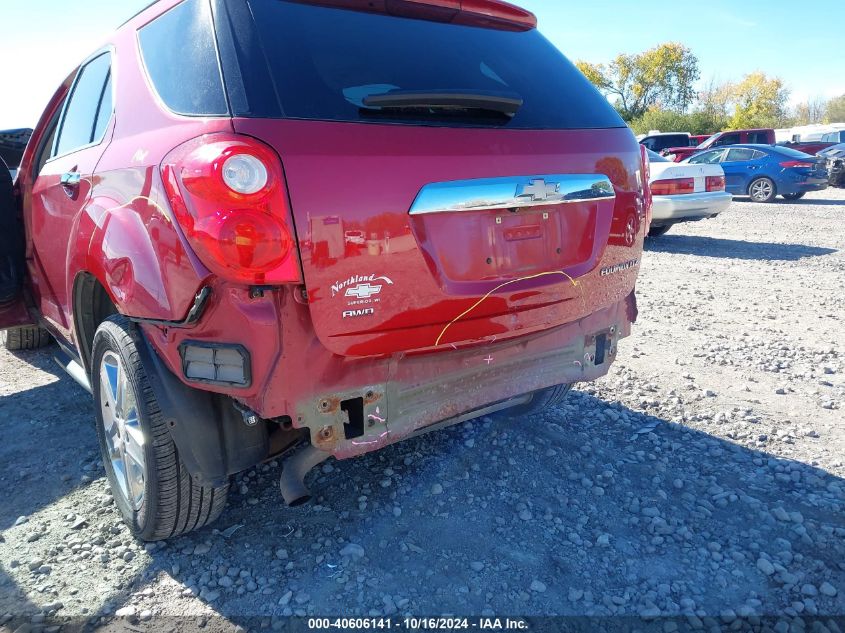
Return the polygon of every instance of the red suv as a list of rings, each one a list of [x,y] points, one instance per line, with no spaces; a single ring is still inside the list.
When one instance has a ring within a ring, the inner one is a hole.
[[[161,0],[127,22],[64,82],[45,111],[25,153],[13,193],[0,187],[2,234],[0,321],[8,348],[34,347],[51,334],[63,366],[93,394],[100,446],[117,505],[137,536],[154,541],[184,533],[214,520],[224,507],[230,475],[283,455],[282,493],[290,505],[307,500],[304,473],[327,457],[349,458],[434,429],[496,411],[530,412],[558,404],[573,383],[605,375],[636,315],[634,289],[649,212],[647,164],[631,132],[591,84],[537,30],[534,15],[499,0],[181,0]]]

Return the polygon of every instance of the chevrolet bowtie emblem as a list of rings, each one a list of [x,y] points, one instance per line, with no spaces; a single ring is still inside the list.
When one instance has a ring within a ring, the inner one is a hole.
[[[544,179],[530,180],[530,184],[519,186],[516,197],[521,198],[526,197],[530,197],[532,201],[545,201],[559,193],[560,183],[546,183]]]

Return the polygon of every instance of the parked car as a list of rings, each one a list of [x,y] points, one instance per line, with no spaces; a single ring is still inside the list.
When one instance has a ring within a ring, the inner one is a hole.
[[[828,175],[824,159],[816,157],[778,145],[756,145],[752,144],[713,149],[692,157],[685,162],[691,164],[719,164],[725,172],[726,190],[733,195],[747,195],[755,202],[772,202],[778,194],[788,200],[798,200],[808,192],[823,190],[828,186]]]
[[[0,160],[3,160],[12,174],[12,180],[16,177],[18,167],[25,148],[33,130],[28,128],[19,128],[21,129],[0,130]]]
[[[841,143],[830,147],[820,152],[818,156],[825,160],[828,173],[828,181],[831,186],[841,187],[845,187],[845,143]]]
[[[778,143],[778,145],[808,154],[813,155],[831,146],[835,143],[818,140],[820,141],[791,141]]]
[[[650,184],[653,198],[652,219],[648,236],[655,237],[663,235],[675,224],[715,217],[730,206],[733,196],[725,191],[725,179],[723,169],[717,164],[677,164],[649,150],[650,166]]]
[[[830,143],[833,145],[838,144],[845,143],[845,129],[842,129],[827,133],[822,136],[821,141],[826,143]]]
[[[648,135],[639,140],[640,143],[653,152],[660,152],[665,149],[677,146],[687,146],[691,144],[691,137],[689,133],[679,133],[674,132],[670,133],[657,133]]]
[[[675,162],[680,162],[703,150],[746,143],[755,144],[775,144],[775,129],[747,129],[743,130],[725,131],[714,134],[699,145],[694,147],[679,146],[664,150],[662,154]]]
[[[304,474],[327,457],[350,458],[426,432],[500,410],[523,414],[557,405],[574,383],[604,376],[636,317],[635,286],[650,210],[647,158],[630,131],[605,98],[537,31],[535,16],[500,0],[477,0],[452,9],[440,0],[368,4],[320,0],[217,0],[213,20],[208,0],[160,0],[126,23],[65,80],[48,105],[24,154],[14,196],[0,189],[0,234],[19,236],[4,246],[10,275],[0,300],[0,323],[7,348],[35,347],[43,327],[60,343],[55,352],[74,379],[92,392],[100,447],[117,506],[136,536],[150,541],[183,534],[215,520],[226,502],[230,476],[275,456],[284,457],[280,489],[291,506],[308,500]],[[362,226],[367,246],[347,257],[344,230]]]

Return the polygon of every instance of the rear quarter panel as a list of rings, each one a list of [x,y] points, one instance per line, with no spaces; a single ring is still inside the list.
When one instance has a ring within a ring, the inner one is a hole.
[[[164,156],[182,142],[204,134],[231,130],[231,119],[180,116],[168,112],[153,93],[143,69],[134,29],[127,25],[114,36],[115,117],[113,138],[97,166],[89,202],[77,220],[74,242],[70,247],[68,283],[70,289],[81,272],[93,274],[105,288],[119,311],[128,316],[171,321],[184,319],[195,296],[209,274],[193,253],[171,214],[161,182],[159,167]]]

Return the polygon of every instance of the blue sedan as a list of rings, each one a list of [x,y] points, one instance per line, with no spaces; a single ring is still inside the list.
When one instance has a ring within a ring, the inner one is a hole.
[[[747,195],[755,202],[770,202],[779,194],[788,200],[796,200],[804,196],[806,192],[824,190],[828,185],[828,175],[825,160],[785,147],[769,145],[744,144],[717,148],[697,154],[684,161],[693,164],[719,164],[725,172],[726,190],[733,195]]]

